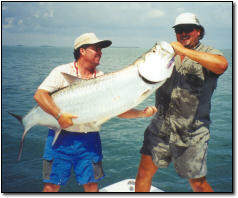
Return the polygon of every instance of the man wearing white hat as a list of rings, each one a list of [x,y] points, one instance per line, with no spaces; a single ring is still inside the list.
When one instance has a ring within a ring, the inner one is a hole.
[[[94,132],[85,134],[81,133],[74,134],[63,130],[52,148],[52,143],[55,132],[50,129],[46,142],[43,158],[43,177],[44,187],[43,192],[55,192],[59,191],[61,185],[65,185],[70,176],[71,168],[73,167],[78,183],[84,186],[84,190],[90,192],[97,191],[97,182],[103,178],[104,176],[101,163],[102,157],[100,137],[98,132]],[[54,91],[69,85],[69,82],[66,81],[61,73],[62,72],[81,78],[87,79],[94,78],[103,74],[102,72],[97,70],[96,68],[99,64],[100,59],[102,54],[101,49],[111,46],[111,41],[107,40],[99,40],[94,33],[86,33],[77,38],[74,43],[74,53],[75,61],[67,64],[61,65],[53,69],[47,77],[38,88],[34,96],[35,99],[41,108],[48,113],[55,117],[63,129],[73,125],[72,119],[76,118],[77,116],[69,114],[66,112],[61,112],[52,99],[50,95]],[[86,156],[81,161],[71,158],[77,152],[82,153]],[[86,145],[90,142],[91,153],[87,151],[87,149],[82,145]],[[91,159],[91,163],[84,160],[88,158]],[[80,162],[83,167],[79,168]]]
[[[208,46],[203,45],[200,41],[203,37],[205,32],[198,19],[193,13],[183,13],[176,18],[174,28],[176,34],[177,42],[172,42],[171,44],[176,54],[175,59],[175,66],[171,78],[167,80],[165,84],[156,91],[156,106],[158,111],[151,121],[145,132],[143,145],[141,149],[141,159],[136,180],[136,192],[145,192],[150,190],[151,182],[153,176],[159,168],[166,168],[173,161],[175,169],[179,176],[188,179],[193,191],[198,192],[213,192],[212,188],[207,182],[205,177],[207,172],[206,161],[207,152],[210,135],[209,127],[210,123],[210,119],[211,97],[216,86],[218,77],[225,71],[228,65],[227,61],[220,51]]]
[[[56,132],[50,129],[46,142],[43,158],[43,177],[44,187],[43,192],[59,192],[60,186],[66,184],[71,174],[71,170],[73,167],[78,184],[83,185],[85,192],[98,192],[98,187],[97,182],[101,180],[104,176],[102,165],[102,157],[103,159],[100,136],[98,131],[86,133],[76,133],[62,130],[53,147],[52,143],[55,133]],[[67,64],[61,65],[53,69],[51,72],[38,88],[34,96],[35,99],[41,108],[56,118],[62,129],[67,128],[73,124],[72,119],[77,118],[77,116],[65,112],[61,112],[52,99],[50,95],[54,91],[69,85],[61,73],[62,72],[85,79],[94,78],[103,74],[103,72],[97,70],[96,68],[99,64],[102,53],[101,49],[110,46],[112,42],[109,40],[99,40],[94,33],[85,33],[76,39],[74,43],[74,55],[75,61]],[[122,118],[149,117],[156,112],[156,107],[148,107],[143,110],[138,110],[134,109],[118,116]]]

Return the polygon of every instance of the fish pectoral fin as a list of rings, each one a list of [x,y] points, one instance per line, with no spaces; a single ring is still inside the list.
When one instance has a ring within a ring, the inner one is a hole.
[[[141,103],[141,102],[147,98],[150,94],[151,93],[151,89],[146,89],[148,90],[145,90],[135,102],[137,104]]]
[[[146,98],[150,92],[150,89],[148,89],[144,92],[143,93],[141,96],[142,98]]]
[[[53,138],[52,147],[54,145],[62,129],[60,128],[56,130],[55,133],[54,140]]]
[[[65,79],[69,84],[71,84],[75,82],[82,81],[86,81],[82,79],[72,75],[62,72],[61,73]]]

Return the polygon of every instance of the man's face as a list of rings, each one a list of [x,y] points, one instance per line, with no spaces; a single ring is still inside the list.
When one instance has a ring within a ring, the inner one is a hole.
[[[99,65],[102,53],[101,50],[101,48],[95,45],[91,45],[85,49],[84,59],[89,63],[90,63],[92,67],[97,67],[95,66]]]
[[[196,26],[192,25],[180,25],[176,27],[175,26],[175,31],[177,39],[178,43],[179,42],[185,47],[190,49],[195,47],[198,43],[199,42],[200,30],[196,29]]]

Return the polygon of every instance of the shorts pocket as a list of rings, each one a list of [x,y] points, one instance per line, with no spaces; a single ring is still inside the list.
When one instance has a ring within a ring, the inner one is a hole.
[[[184,131],[182,135],[181,135],[184,140],[184,141],[189,142],[189,145],[195,145],[200,143],[204,143],[208,141],[210,138],[210,134],[209,129],[203,126],[195,130],[189,131]]]
[[[104,174],[102,166],[102,161],[96,162],[96,163],[92,161],[92,164],[94,173],[94,177],[96,180],[99,179],[104,176]]]
[[[45,180],[49,180],[50,179],[50,175],[51,173],[53,160],[43,160],[43,174],[42,172],[43,176],[44,181]]]

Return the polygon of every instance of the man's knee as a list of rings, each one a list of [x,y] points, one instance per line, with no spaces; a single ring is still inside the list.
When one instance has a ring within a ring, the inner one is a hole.
[[[152,157],[148,155],[142,155],[141,158],[141,160],[138,171],[138,175],[137,175],[140,179],[141,177],[144,178],[152,178],[153,176],[156,172],[158,168],[159,167],[156,167],[152,160]]]
[[[96,183],[90,183],[83,185],[84,187],[84,191],[87,192],[98,192],[98,184]]]
[[[207,183],[206,178],[207,177],[200,177],[202,178],[189,179],[189,182],[194,192],[213,192],[213,190],[211,186]]]

